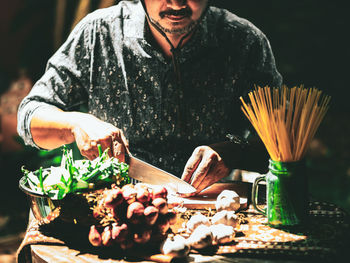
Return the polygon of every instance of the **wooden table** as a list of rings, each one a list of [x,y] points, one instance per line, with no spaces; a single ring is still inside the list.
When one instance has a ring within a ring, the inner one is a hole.
[[[243,254],[237,253],[233,253],[229,254],[218,251],[214,253],[203,255],[195,253],[191,253],[185,262],[225,262],[244,263],[248,262],[255,263],[294,263],[309,262],[310,257],[304,257],[304,252],[309,251],[309,255],[319,257],[324,251],[326,256],[316,262],[324,262],[323,259],[337,261],[339,255],[337,247],[344,246],[341,251],[346,257],[350,258],[350,251],[346,248],[350,246],[350,236],[348,215],[337,207],[331,204],[319,202],[310,202],[310,221],[313,222],[303,229],[306,230],[303,235],[305,243],[281,242],[276,245],[269,241],[259,241],[266,231],[267,235],[271,235],[271,231],[280,231],[276,229],[266,229],[264,223],[258,223],[262,230],[259,227],[260,239],[258,233],[250,230],[257,228],[256,223],[250,223],[245,225],[246,229],[249,225],[249,232],[244,232],[244,237],[252,244],[257,246],[250,247],[246,250],[245,244],[241,243],[240,238],[236,236],[235,242],[240,245],[233,245],[234,249],[244,250]],[[112,250],[111,256],[102,256],[92,251],[82,251],[75,247],[70,247],[66,245],[46,244],[45,245],[36,243],[30,245],[31,258],[33,263],[66,263],[70,262],[79,263],[88,263],[92,262],[101,263],[132,262],[179,262],[163,255],[156,255],[152,258],[142,259],[118,258],[118,255],[114,255]],[[252,222],[257,222],[259,215],[261,220],[267,219],[250,210],[242,212],[252,218]],[[298,233],[287,232],[292,235],[290,240],[302,241]],[[238,189],[246,193],[250,190],[246,185],[239,185]],[[210,197],[212,193],[209,190],[206,194]],[[262,252],[256,254],[257,248]],[[289,244],[289,248],[282,247]],[[242,197],[245,193],[240,193]],[[308,243],[311,239],[312,244]],[[229,186],[233,188],[238,186]]]
[[[32,259],[32,263],[100,263],[114,263],[121,262],[125,263],[129,262],[131,263],[136,261],[128,261],[124,259],[119,260],[115,259],[103,259],[96,255],[90,254],[84,254],[77,250],[71,249],[65,246],[41,245],[31,245]],[[276,259],[256,258],[241,257],[233,256],[231,257],[218,255],[210,256],[203,255],[197,254],[190,254],[187,261],[183,260],[183,261],[174,260],[170,262],[214,262],[222,263],[226,262],[239,263],[301,263],[306,261],[300,260],[299,261],[293,260]],[[153,263],[156,261],[145,260],[137,261],[138,262]],[[159,257],[157,262],[161,262],[161,258]],[[162,261],[164,262],[168,262],[170,261]]]

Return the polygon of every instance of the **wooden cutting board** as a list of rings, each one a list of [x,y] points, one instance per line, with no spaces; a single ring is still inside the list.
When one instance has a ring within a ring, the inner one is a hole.
[[[175,205],[181,204],[185,207],[191,209],[215,209],[215,203],[218,195],[224,190],[232,190],[236,192],[240,197],[240,201],[241,205],[240,210],[244,209],[248,207],[248,197],[251,188],[251,184],[243,182],[232,182],[228,183],[216,183],[204,190],[199,194],[195,196],[191,197],[183,197],[168,195],[168,202],[170,207],[177,206]]]
[[[202,199],[196,198],[198,199],[190,198],[181,198],[181,197],[173,201],[169,198],[169,206],[170,208],[182,202],[182,206],[187,208],[190,209],[215,209],[215,205],[216,199],[214,200],[209,200],[204,198]],[[240,210],[246,209],[248,206],[247,198],[240,198]]]

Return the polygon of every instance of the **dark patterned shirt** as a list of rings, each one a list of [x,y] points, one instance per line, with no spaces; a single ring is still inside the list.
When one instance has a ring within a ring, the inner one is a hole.
[[[192,37],[177,54],[178,65],[176,74],[171,59],[165,57],[153,39],[141,4],[130,1],[122,1],[118,5],[91,13],[78,24],[66,41],[48,62],[45,74],[34,86],[31,92],[21,103],[18,114],[18,131],[26,143],[34,146],[30,131],[31,117],[37,108],[55,106],[67,111],[76,109],[78,104],[86,104],[89,113],[122,129],[129,141],[131,152],[137,156],[179,176],[186,162],[196,146],[205,145],[226,140],[226,134],[240,134],[250,126],[240,109],[239,97],[245,94],[256,85],[280,86],[282,79],[276,68],[274,58],[268,41],[264,34],[249,22],[223,9],[210,7]]]

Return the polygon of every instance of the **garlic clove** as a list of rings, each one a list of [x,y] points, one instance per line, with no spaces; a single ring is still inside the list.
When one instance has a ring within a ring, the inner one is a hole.
[[[161,250],[162,254],[174,256],[172,257],[184,257],[188,255],[190,248],[186,241],[186,239],[180,235],[169,235],[167,239],[161,244]]]
[[[201,224],[195,229],[187,240],[187,244],[192,248],[197,249],[202,249],[211,245],[212,245],[213,237],[212,233],[209,227],[209,226]]]
[[[216,202],[215,201],[215,206],[217,211],[227,210],[232,211],[237,211],[240,207],[240,198],[238,194],[234,191],[230,190],[223,190],[218,196]]]
[[[210,224],[209,218],[208,218],[202,214],[198,212],[190,218],[186,225],[187,232],[191,233],[192,232],[200,225],[204,225],[209,226]]]
[[[235,236],[235,234],[234,227],[222,224],[214,224],[216,225],[212,225],[209,227],[213,237],[213,244],[222,244],[232,242]]]
[[[211,219],[211,223],[214,224],[222,224],[232,226],[234,229],[238,224],[238,216],[234,213],[236,212],[232,211],[223,210],[221,211],[216,213]]]

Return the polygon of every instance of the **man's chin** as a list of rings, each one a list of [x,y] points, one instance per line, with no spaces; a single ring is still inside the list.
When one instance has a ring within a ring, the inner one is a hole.
[[[196,24],[194,21],[189,21],[191,22],[185,21],[168,21],[165,23],[156,23],[160,29],[164,32],[168,34],[180,35],[185,34],[191,31],[192,31]]]
[[[173,24],[173,25],[169,27],[165,27],[164,30],[166,33],[173,34],[183,34],[188,32],[187,27],[182,26],[177,24]]]

